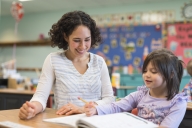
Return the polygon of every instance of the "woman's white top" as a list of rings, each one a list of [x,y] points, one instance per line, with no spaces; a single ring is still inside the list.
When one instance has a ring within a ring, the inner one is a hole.
[[[95,54],[90,53],[90,61],[88,64],[88,68],[84,74],[80,74],[76,69],[73,64],[71,60],[70,60],[66,57],[64,52],[57,52],[53,53],[50,53],[46,58],[43,65],[42,71],[38,85],[36,91],[31,100],[32,101],[37,101],[41,103],[43,107],[43,111],[45,109],[48,97],[52,88],[54,95],[55,105],[57,109],[58,109],[65,105],[69,102],[74,104],[78,106],[84,106],[84,103],[78,99],[79,96],[87,101],[93,101],[97,103],[98,105],[110,103],[114,101],[114,97],[107,66],[103,58]]]

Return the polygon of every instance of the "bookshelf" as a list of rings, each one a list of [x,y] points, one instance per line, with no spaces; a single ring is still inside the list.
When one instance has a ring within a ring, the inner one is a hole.
[[[48,40],[39,40],[37,41],[24,41],[10,42],[0,42],[0,47],[6,47],[13,46],[15,43],[17,47],[18,46],[50,46],[51,42]]]
[[[16,70],[19,71],[33,71],[31,72],[36,71],[38,71],[36,70],[40,71],[43,69],[41,68],[29,68],[17,67]]]
[[[48,40],[38,40],[36,41],[17,41],[13,42],[15,41],[11,42],[0,42],[0,47],[12,47],[16,44],[17,47],[20,46],[18,47],[23,46],[21,47],[25,46],[23,47],[38,46],[50,46],[51,44],[52,43]],[[41,71],[41,68],[32,68],[24,67],[26,68],[20,67],[15,68],[18,70],[16,71],[32,71],[32,72],[37,70],[40,71]]]

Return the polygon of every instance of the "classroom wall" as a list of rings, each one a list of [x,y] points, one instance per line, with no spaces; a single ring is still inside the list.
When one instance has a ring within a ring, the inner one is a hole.
[[[47,36],[48,38],[48,32],[52,25],[54,23],[65,13],[72,10],[63,11],[61,9],[60,11],[29,14],[25,14],[23,18],[19,23],[17,36],[15,36],[14,29],[15,25],[15,21],[11,15],[7,16],[1,16],[0,23],[0,42],[9,41],[33,41],[38,39],[39,35],[40,34],[44,34],[46,38]],[[189,0],[171,0],[173,1],[161,2],[161,1],[154,3],[153,2],[147,3],[135,4],[116,6],[87,9],[81,9],[91,15],[98,15],[118,13],[139,12],[145,12],[163,10],[174,10],[175,12],[176,21],[183,21],[183,18],[181,16],[181,7],[183,7],[185,3],[189,3],[191,1]],[[18,47],[16,48],[16,52],[17,66],[20,67],[38,67],[38,68],[42,67],[45,57],[51,52],[57,51],[59,49],[55,48],[52,48],[48,46],[33,46],[28,47]],[[12,47],[0,47],[0,63],[7,61],[11,59],[12,59],[13,49]],[[21,74],[26,76],[33,77],[33,78],[38,76],[33,72],[21,72]]]

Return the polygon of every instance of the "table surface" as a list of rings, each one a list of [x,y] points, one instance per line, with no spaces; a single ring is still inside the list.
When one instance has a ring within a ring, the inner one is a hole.
[[[32,95],[36,92],[34,91],[28,90],[24,90],[10,89],[0,89],[0,93],[14,94],[19,94]],[[50,92],[51,97],[53,94],[53,92]]]
[[[6,110],[0,111],[0,121],[10,121],[14,123],[18,123],[19,124],[28,126],[36,128],[66,128],[68,127],[64,126],[58,124],[46,122],[43,121],[43,119],[54,118],[58,117],[62,117],[64,115],[56,115],[56,110],[51,108],[46,108],[46,110],[44,112],[40,113],[33,118],[29,120],[23,120],[19,119],[18,115],[19,113],[19,109]],[[192,102],[188,102],[187,105],[187,110],[192,110]]]
[[[52,118],[61,117],[64,115],[56,115],[56,110],[50,108],[46,108],[46,110],[44,112],[40,113],[33,118],[28,120],[23,120],[19,119],[18,115],[19,113],[19,109],[6,110],[0,111],[0,122],[3,121],[9,121],[15,123],[17,123],[23,125],[29,126],[35,128],[67,128],[67,127],[54,123],[44,122],[43,119]]]

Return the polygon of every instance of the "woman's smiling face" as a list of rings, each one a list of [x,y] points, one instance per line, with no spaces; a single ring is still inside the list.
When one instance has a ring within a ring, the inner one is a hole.
[[[75,56],[81,56],[85,55],[90,48],[91,46],[91,33],[89,29],[90,28],[88,28],[85,26],[81,25],[77,27],[67,39],[65,36],[65,40],[68,42],[69,46],[69,51]]]

